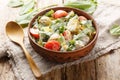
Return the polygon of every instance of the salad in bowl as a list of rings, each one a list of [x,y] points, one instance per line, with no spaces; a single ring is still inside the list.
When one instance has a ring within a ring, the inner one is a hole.
[[[63,52],[68,51],[72,51],[83,47],[87,45],[93,38],[96,33],[96,31],[92,23],[92,20],[88,20],[85,16],[81,16],[77,15],[74,11],[67,12],[64,10],[59,10],[55,11],[51,9],[51,10],[47,12],[43,15],[38,17],[33,24],[33,26],[34,27],[30,28],[30,33],[33,38],[38,45],[47,49],[55,51],[61,51]]]
[[[31,21],[29,24],[28,35],[30,43],[35,51],[45,58],[45,59],[56,62],[60,62],[60,63],[72,61],[76,60],[83,56],[87,55],[93,48],[96,42],[98,35],[98,30],[95,22],[93,18],[88,14],[81,10],[75,9],[76,8],[60,7],[53,7],[55,8],[50,8],[42,11],[35,16]]]

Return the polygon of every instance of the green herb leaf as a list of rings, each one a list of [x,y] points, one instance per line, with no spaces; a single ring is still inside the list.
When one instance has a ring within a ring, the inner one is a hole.
[[[10,0],[8,4],[6,4],[10,7],[14,7],[13,8],[22,6],[24,3],[22,0]]]
[[[120,25],[116,24],[114,24],[110,30],[110,33],[111,35],[120,36]]]
[[[50,17],[51,17],[54,12],[54,10],[51,10],[44,15]]]
[[[82,0],[78,1],[70,1],[64,4],[64,6],[76,8],[81,9],[90,14],[92,14],[96,9],[97,5],[97,1],[95,0]]]
[[[37,14],[39,10],[35,10],[37,9],[33,10],[32,12],[19,16],[16,20],[16,22],[22,26],[22,27],[26,27],[32,18]]]
[[[25,3],[21,9],[19,14],[22,15],[30,12],[33,11],[33,10],[35,6],[35,1],[34,0],[30,0],[26,2],[26,5]]]

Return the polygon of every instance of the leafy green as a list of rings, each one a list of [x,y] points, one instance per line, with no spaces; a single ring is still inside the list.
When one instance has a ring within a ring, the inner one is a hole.
[[[19,16],[16,20],[16,22],[22,26],[22,27],[26,27],[26,26],[30,21],[38,12],[39,11],[35,9],[35,10],[32,11],[32,12]]]
[[[68,2],[64,4],[64,6],[76,8],[83,10],[88,13],[91,14],[96,10],[97,5],[97,1],[95,0],[81,0],[79,1],[68,1]]]
[[[67,16],[64,18],[69,19],[75,15],[76,14],[72,11],[70,12],[69,12]]]
[[[86,34],[82,32],[81,32],[78,34],[73,36],[74,41],[75,40],[79,40],[85,36],[86,36]]]
[[[10,7],[14,7],[12,8],[16,7],[19,7],[24,5],[24,2],[21,0],[10,0],[7,5]]]
[[[86,34],[93,34],[91,33],[95,32],[95,30],[92,24],[92,20],[86,20],[88,21],[83,21],[82,20],[81,25],[85,27],[85,29],[83,29],[83,32]]]
[[[26,1],[26,2],[22,7],[19,14],[22,15],[30,12],[34,10],[35,8],[35,0],[28,0],[30,1]]]
[[[51,17],[54,12],[54,10],[51,10],[44,15],[50,17]]]
[[[60,36],[61,37],[57,40],[62,44],[63,43],[66,43],[65,38],[62,36]]]
[[[120,25],[116,24],[115,23],[112,27],[111,29],[110,27],[110,33],[111,35],[120,36]]]

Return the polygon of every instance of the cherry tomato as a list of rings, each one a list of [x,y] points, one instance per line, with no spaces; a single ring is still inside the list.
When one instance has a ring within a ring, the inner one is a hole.
[[[68,30],[67,30],[63,32],[63,35],[66,40],[71,40],[72,39],[72,35],[70,31]]]
[[[59,18],[67,16],[68,13],[66,11],[62,10],[57,10],[53,15],[54,18]]]
[[[83,16],[79,16],[79,21],[86,20],[87,20],[87,18]]]
[[[51,50],[58,51],[60,50],[60,43],[58,41],[54,40],[51,40],[47,42],[44,46],[46,48]]]
[[[38,39],[40,37],[38,31],[39,33],[39,30],[35,28],[30,28],[30,33],[34,38]]]

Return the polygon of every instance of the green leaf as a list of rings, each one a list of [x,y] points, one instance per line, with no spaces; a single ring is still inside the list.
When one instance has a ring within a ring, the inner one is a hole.
[[[33,11],[23,15],[19,16],[16,20],[16,22],[22,26],[23,27],[26,27],[27,24],[28,26],[28,24],[31,20],[38,12],[40,10],[35,10],[37,9],[33,10]],[[25,26],[24,26],[24,25],[25,25]]]
[[[85,10],[84,9],[91,7],[91,6],[90,2],[86,1],[76,1],[72,2],[69,2],[63,5],[65,6],[77,8]]]
[[[92,20],[86,20],[88,21],[83,21],[82,20],[81,25],[85,27],[85,29],[83,29],[83,32],[86,34],[91,34],[96,31],[95,30],[95,29],[92,24]]]
[[[22,15],[30,12],[33,11],[34,7],[35,9],[35,1],[33,0],[29,0],[29,1],[25,3],[21,9],[19,14]]]
[[[120,25],[116,24],[115,23],[112,27],[111,29],[110,27],[110,33],[111,35],[120,36]]]
[[[46,16],[51,17],[54,12],[54,10],[52,10],[48,11],[45,15]]]
[[[10,0],[8,4],[6,4],[10,7],[14,7],[12,8],[23,6],[24,2],[21,0]]]
[[[96,10],[97,5],[97,1],[95,0],[82,0],[78,1],[70,1],[64,4],[64,6],[76,8],[83,10],[88,13],[91,14]]]

